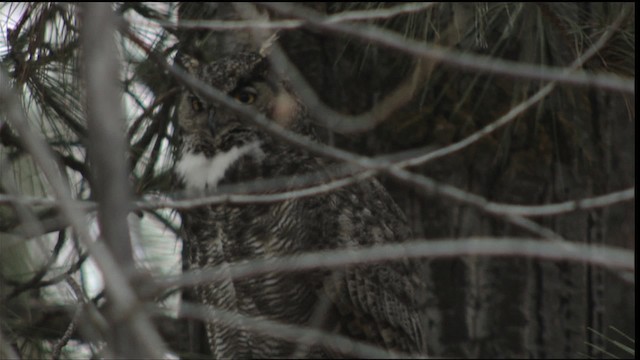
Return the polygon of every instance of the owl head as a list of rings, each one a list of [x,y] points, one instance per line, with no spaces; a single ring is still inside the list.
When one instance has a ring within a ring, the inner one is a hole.
[[[253,107],[259,112],[265,114],[268,118],[282,126],[298,132],[303,128],[303,107],[284,80],[281,79],[270,70],[267,58],[260,52],[242,52],[223,57],[212,63],[203,63],[189,56],[183,56],[181,60],[188,72],[202,81],[228,95],[240,103]],[[227,151],[234,146],[241,145],[254,140],[267,140],[267,135],[256,127],[242,120],[233,110],[227,109],[224,105],[210,102],[193,92],[186,90],[182,95],[178,111],[179,125],[185,136],[194,138],[199,142],[207,144],[205,151],[213,153],[217,150]]]
[[[188,89],[184,89],[178,109],[178,121],[182,136],[183,152],[175,170],[188,187],[199,188],[215,187],[219,182],[251,180],[260,177],[295,174],[298,170],[302,159],[308,156],[301,150],[273,138],[258,127],[243,119],[234,111],[219,103],[209,101]],[[223,57],[211,63],[203,63],[186,55],[180,60],[188,72],[200,80],[228,95],[240,103],[252,107],[282,127],[306,136],[314,137],[311,124],[306,119],[304,107],[292,91],[287,82],[272,72],[262,51],[254,52],[242,52]]]

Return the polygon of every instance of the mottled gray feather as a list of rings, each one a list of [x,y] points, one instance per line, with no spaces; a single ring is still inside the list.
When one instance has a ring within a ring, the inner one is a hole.
[[[204,206],[180,211],[183,223],[185,253],[188,258],[189,268],[200,269],[246,260],[318,250],[348,248],[403,241],[410,236],[405,218],[385,189],[375,180],[366,180],[330,193],[269,204],[225,205]],[[321,326],[326,329],[391,350],[424,354],[424,336],[419,314],[426,296],[424,286],[418,277],[414,263],[397,260],[377,265],[357,265],[329,271],[277,273],[234,281],[228,279],[201,285],[196,290],[198,298],[202,303],[252,316],[307,326],[322,297],[330,299],[331,305]],[[183,137],[183,157],[203,155],[208,159],[247,143],[257,141],[263,156],[242,156],[225,171],[220,184],[322,171],[330,162],[306,151],[276,140],[255,128],[242,122],[231,112],[216,104],[208,104],[186,90],[179,108],[179,121]],[[256,89],[267,89],[255,99],[257,109],[271,117],[281,94],[296,99],[291,118],[282,124],[291,130],[315,139],[304,109],[285,83],[270,74],[266,61],[258,53],[242,53],[205,65],[189,60],[188,70],[202,80],[230,95],[240,86],[254,83]],[[256,335],[238,323],[233,326],[209,322],[207,329],[213,356],[222,358],[257,357],[285,357],[293,355],[297,345],[269,337]],[[306,354],[311,357],[331,357],[348,356],[328,347],[314,347]],[[205,113],[212,108],[216,115],[215,124],[209,124]],[[189,170],[178,175],[184,179],[190,176]]]

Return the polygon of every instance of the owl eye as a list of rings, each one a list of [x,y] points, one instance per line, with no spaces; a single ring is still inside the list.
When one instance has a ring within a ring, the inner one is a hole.
[[[201,112],[203,109],[203,105],[201,101],[196,97],[195,96],[191,96],[189,100],[190,100],[191,106],[194,112]]]
[[[235,91],[231,94],[236,100],[244,104],[251,104],[255,102],[257,95],[257,90],[254,88],[250,86],[245,86]]]

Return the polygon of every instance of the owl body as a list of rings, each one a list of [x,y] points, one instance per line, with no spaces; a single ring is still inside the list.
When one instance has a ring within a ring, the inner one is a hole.
[[[202,303],[248,316],[313,327],[347,336],[388,349],[410,353],[424,353],[424,341],[419,314],[425,292],[413,264],[406,260],[373,265],[352,265],[337,269],[287,273],[275,273],[233,280],[229,277],[196,287],[197,299]],[[329,249],[346,249],[405,240],[409,235],[404,217],[385,189],[375,180],[366,180],[328,193],[265,204],[231,204],[211,205],[181,210],[185,254],[189,269],[200,269],[243,261]],[[323,171],[329,162],[302,149],[277,140],[240,120],[235,114],[218,104],[209,104],[186,90],[177,111],[184,144],[175,171],[185,187],[199,189],[215,187],[221,184],[288,176]],[[195,76],[242,102],[252,106],[282,126],[315,140],[304,108],[285,82],[270,74],[266,59],[257,53],[240,53],[203,66],[191,60],[186,67]],[[206,324],[212,355],[218,358],[288,357],[301,354],[310,357],[338,357],[351,355],[326,344],[300,350],[297,344],[264,334],[257,334],[239,320],[233,324],[210,322]]]

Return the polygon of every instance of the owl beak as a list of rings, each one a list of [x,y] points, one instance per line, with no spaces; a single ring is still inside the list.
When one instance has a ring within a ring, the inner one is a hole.
[[[215,131],[215,108],[211,107],[210,107],[208,111],[207,124],[212,135],[214,135]]]

